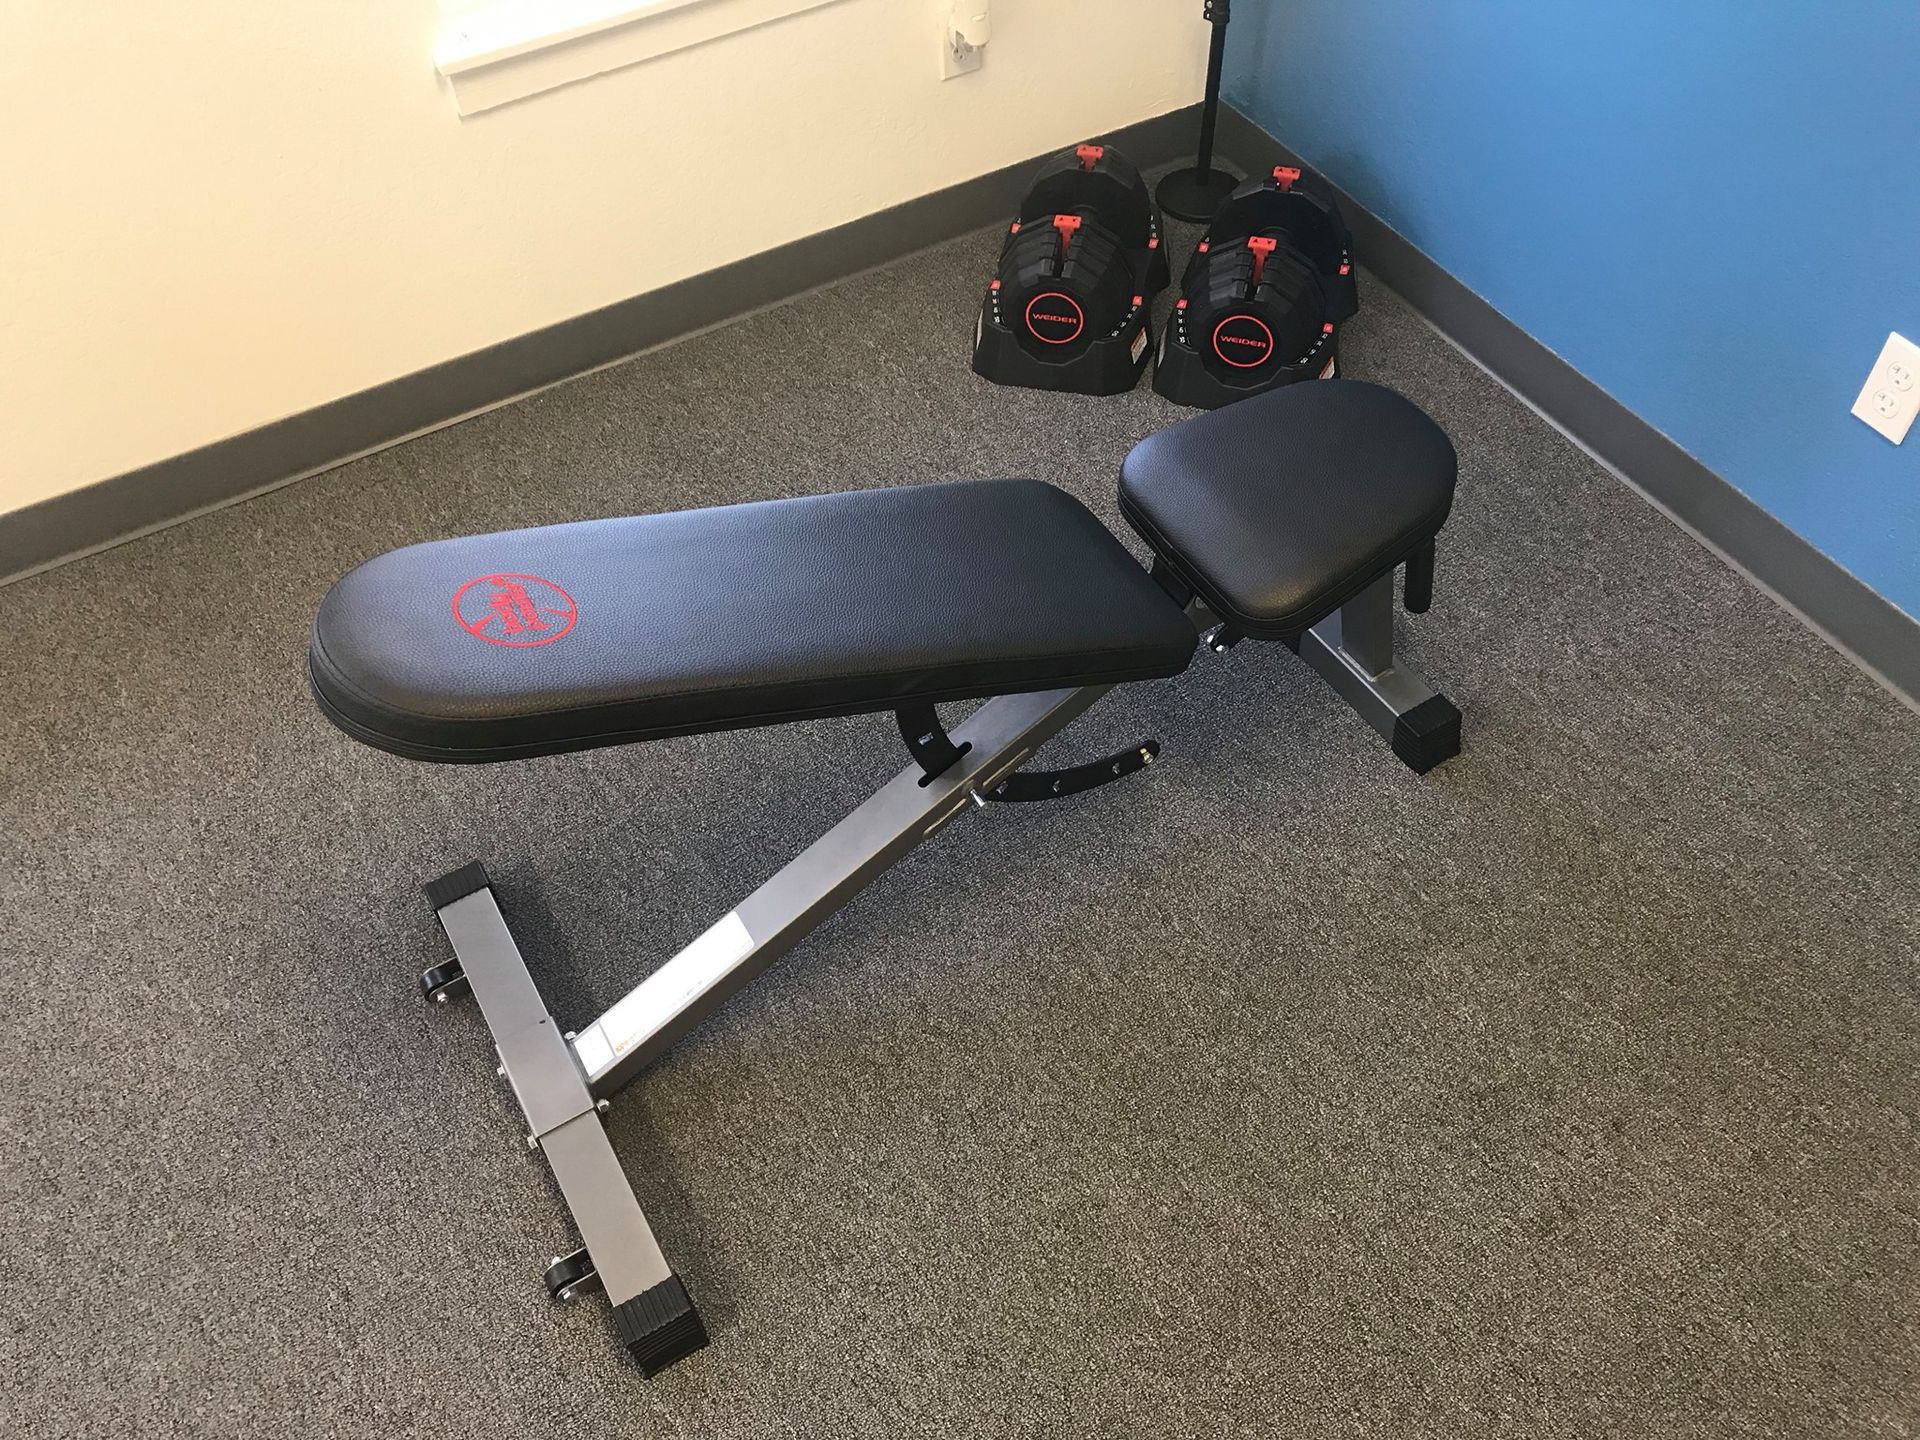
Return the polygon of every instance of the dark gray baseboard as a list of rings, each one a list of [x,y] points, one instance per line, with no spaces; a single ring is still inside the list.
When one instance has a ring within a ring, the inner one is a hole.
[[[572,377],[782,302],[814,289],[1005,219],[1014,210],[1035,164],[1044,154],[748,258],[365,390],[288,418],[0,516],[0,584],[100,550],[329,468]],[[1145,169],[1169,162],[1192,150],[1199,111],[1196,104],[1124,127],[1106,137]],[[1062,136],[1063,146],[1086,137]]]
[[[1776,599],[1905,702],[1920,710],[1920,622],[1892,604],[1526,333],[1335,184],[1367,270],[1409,302],[1443,336],[1723,559]],[[1303,159],[1248,118],[1223,105],[1218,132],[1219,149],[1248,171]]]

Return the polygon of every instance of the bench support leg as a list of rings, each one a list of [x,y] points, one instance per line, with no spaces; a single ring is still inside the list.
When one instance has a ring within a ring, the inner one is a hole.
[[[691,1299],[661,1252],[601,1124],[598,1109],[569,1043],[543,1005],[483,871],[476,863],[428,886],[429,897],[495,1040],[501,1069],[526,1117],[529,1147],[542,1151],[572,1215],[592,1267],[610,1302],[616,1332],[631,1357],[649,1375],[707,1344],[707,1334]]]
[[[1390,744],[1395,754],[1417,773],[1424,773],[1460,752],[1460,713],[1415,670],[1395,658],[1393,647],[1393,572],[1389,571],[1344,606],[1299,637],[1298,654],[1326,679]]]
[[[561,1033],[536,989],[481,866],[475,863],[427,886],[428,897],[455,951],[455,966],[435,966],[422,980],[428,998],[443,1002],[467,987],[478,1001],[500,1057],[500,1069],[525,1114],[529,1147],[542,1151],[572,1215],[593,1274],[604,1284],[620,1341],[647,1375],[705,1346],[708,1334],[686,1290],[666,1261],[599,1120],[605,1100],[909,850],[987,797],[1109,688],[1094,686],[990,699],[957,727],[951,738],[954,756],[936,776],[912,764],[580,1033]]]

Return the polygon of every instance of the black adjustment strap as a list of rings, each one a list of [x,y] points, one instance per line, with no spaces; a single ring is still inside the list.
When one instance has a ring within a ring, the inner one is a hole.
[[[1157,741],[1150,740],[1102,759],[1059,771],[1019,771],[994,785],[983,797],[988,801],[1018,803],[1058,799],[1110,784],[1149,766],[1161,750]],[[903,739],[926,775],[920,783],[926,785],[960,759],[971,747],[969,743],[955,746],[930,705],[903,709],[896,714]]]
[[[708,1345],[709,1335],[679,1276],[671,1277],[612,1309],[613,1323],[621,1344],[646,1376],[651,1377],[668,1366]]]
[[[1097,761],[1057,771],[1020,771],[995,786],[985,796],[989,801],[1011,803],[1037,802],[1062,798],[1106,785],[1146,768],[1159,755],[1158,741],[1148,740],[1137,746]]]
[[[923,785],[942,774],[971,749],[970,743],[955,746],[942,725],[932,704],[903,708],[895,714],[900,733],[913,757],[924,772]]]
[[[1184,608],[1194,599],[1194,589],[1157,553],[1150,568],[1150,576],[1174,602]]]

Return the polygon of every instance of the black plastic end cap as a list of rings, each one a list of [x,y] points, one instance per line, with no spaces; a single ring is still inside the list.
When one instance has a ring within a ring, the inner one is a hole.
[[[612,1317],[620,1342],[645,1375],[651,1377],[677,1361],[707,1346],[710,1336],[679,1276],[670,1276],[666,1280],[612,1308]]]
[[[1424,774],[1459,753],[1461,748],[1461,713],[1444,695],[1434,695],[1397,718],[1391,742],[1393,753],[1417,774]]]
[[[428,882],[423,888],[430,905],[437,912],[466,897],[490,886],[490,881],[482,863],[475,861],[438,879]]]

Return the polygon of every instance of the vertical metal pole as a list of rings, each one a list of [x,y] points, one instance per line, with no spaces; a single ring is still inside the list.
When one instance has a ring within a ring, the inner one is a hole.
[[[1231,0],[1205,0],[1205,18],[1212,24],[1208,68],[1203,104],[1197,166],[1200,182],[1203,186],[1211,179],[1216,123],[1222,77],[1225,44]]]
[[[1229,17],[1229,0],[1205,0],[1203,15],[1211,26],[1206,85],[1204,94],[1196,166],[1177,169],[1163,177],[1156,188],[1156,198],[1163,209],[1175,218],[1202,225],[1210,221],[1236,185],[1231,173],[1216,170],[1214,150]]]

